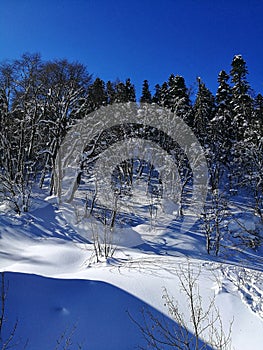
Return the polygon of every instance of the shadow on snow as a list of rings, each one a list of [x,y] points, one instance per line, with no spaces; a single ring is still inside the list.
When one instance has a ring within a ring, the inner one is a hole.
[[[81,344],[83,349],[101,350],[134,349],[138,346],[147,346],[139,328],[130,318],[129,313],[138,323],[143,324],[143,315],[141,311],[143,308],[165,323],[170,329],[177,327],[176,323],[155,309],[134,296],[112,285],[98,281],[52,279],[34,275],[14,273],[5,273],[9,284],[6,309],[6,322],[2,336],[7,337],[13,324],[18,320],[18,326],[15,339],[21,339],[21,345],[17,348],[23,348],[22,344],[28,339],[27,350],[44,350],[56,348],[57,342],[65,332],[65,339],[70,336],[73,348],[77,348],[77,344]],[[206,350],[214,350],[207,346]],[[167,350],[170,346],[163,346]]]

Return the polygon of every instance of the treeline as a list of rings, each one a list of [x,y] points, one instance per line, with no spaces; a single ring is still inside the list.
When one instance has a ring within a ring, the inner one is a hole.
[[[20,59],[4,62],[0,66],[0,201],[9,201],[18,213],[28,210],[32,188],[37,182],[41,188],[45,180],[49,181],[50,195],[54,190],[53,171],[58,150],[68,130],[75,122],[94,110],[109,104],[130,102],[153,103],[170,109],[183,119],[193,130],[206,151],[210,174],[211,193],[215,194],[217,189],[223,185],[231,193],[245,187],[252,189],[254,199],[255,211],[262,217],[263,162],[262,157],[263,133],[263,98],[261,94],[255,94],[247,81],[248,71],[246,63],[241,55],[237,55],[233,58],[229,73],[223,70],[218,74],[218,89],[214,96],[201,79],[197,78],[197,90],[195,98],[191,102],[191,95],[183,77],[171,74],[168,80],[160,85],[155,85],[155,93],[151,93],[148,80],[143,81],[141,98],[136,97],[135,88],[129,77],[125,81],[105,82],[99,78],[94,79],[85,66],[79,63],[62,60],[55,60],[44,62],[38,54],[24,54]]]

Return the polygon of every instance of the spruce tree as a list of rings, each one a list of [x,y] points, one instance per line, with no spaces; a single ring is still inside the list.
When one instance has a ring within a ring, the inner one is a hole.
[[[166,82],[164,82],[161,87],[159,93],[159,104],[164,107],[168,107],[169,106],[168,91],[169,90],[168,87],[168,83]]]
[[[215,98],[216,104],[216,110],[214,118],[211,121],[211,135],[215,152],[220,160],[226,163],[227,161],[232,143],[232,132],[233,134],[232,125],[232,117],[231,103],[232,95],[231,88],[228,82],[229,76],[223,69],[218,76],[218,87]]]
[[[125,86],[126,96],[127,102],[136,102],[136,96],[135,87],[131,82],[130,78],[128,78],[127,80],[126,78]]]
[[[198,90],[196,99],[195,103],[193,107],[193,116],[194,120],[193,121],[194,125],[193,126],[197,136],[202,144],[206,144],[209,142],[210,132],[211,134],[210,125],[210,121],[214,118],[215,108],[215,104],[214,97],[210,91],[202,81],[198,77]]]
[[[231,88],[228,82],[229,80],[229,75],[223,70],[219,73],[218,78],[218,87],[216,95],[216,102],[218,109],[222,107],[225,108],[225,107],[229,107],[231,100],[232,95]]]
[[[114,84],[110,81],[108,81],[106,85],[107,104],[113,104],[116,100],[116,92]]]
[[[88,96],[90,109],[93,111],[100,108],[102,106],[107,104],[107,96],[106,92],[105,85],[104,81],[99,78],[96,78],[94,82],[88,89]]]
[[[252,111],[252,99],[250,95],[250,86],[247,80],[248,69],[245,61],[241,55],[236,55],[233,59],[231,65],[231,69],[230,73],[231,77],[231,82],[233,83],[232,92],[232,100],[231,102],[233,114],[233,129],[235,132],[235,136],[236,140],[240,140],[243,138],[248,125],[251,121]]]
[[[189,105],[190,103],[188,92],[188,89],[186,88],[185,81],[183,77],[178,75],[176,76],[175,77],[172,73],[169,78],[168,83],[169,88],[168,95],[169,107],[173,110],[175,109],[175,105],[176,105],[179,99],[184,99],[185,103]]]
[[[247,80],[248,71],[246,63],[241,55],[235,55],[232,61],[230,74],[231,76],[231,82],[233,83],[232,92],[231,107],[233,116],[231,128],[233,131],[233,144],[231,148],[231,176],[232,182],[236,189],[240,188],[240,184],[245,185],[253,172],[251,166],[254,162],[251,157],[250,150],[254,149],[253,140],[255,133],[253,122],[253,101],[250,95],[250,86]]]
[[[254,104],[254,117],[255,121],[261,125],[263,125],[263,97],[260,93],[256,96]],[[262,133],[261,134],[262,136]]]
[[[127,99],[126,88],[124,83],[119,81],[119,82],[116,83],[116,102],[119,103],[123,103],[128,102]]]
[[[189,124],[190,122],[190,102],[188,90],[186,86],[185,81],[183,77],[179,75],[175,76],[171,74],[168,81],[169,88],[168,91],[168,107],[174,112],[176,112],[176,115],[180,117]]]
[[[149,85],[148,80],[144,80],[142,88],[142,95],[140,99],[140,102],[143,103],[150,103],[152,102],[152,98],[151,93],[149,89]]]
[[[161,101],[160,103],[160,94],[161,86],[158,84],[156,84],[155,87],[155,92],[152,98],[152,102],[160,105]]]
[[[116,102],[121,103],[134,102],[136,101],[136,97],[135,88],[131,81],[129,77],[127,80],[126,78],[125,84],[122,82],[118,82],[116,85]]]

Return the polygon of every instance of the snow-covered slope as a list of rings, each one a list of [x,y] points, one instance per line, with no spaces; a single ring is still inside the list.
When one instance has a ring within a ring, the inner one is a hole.
[[[187,301],[180,285],[180,277],[183,271],[191,270],[195,276],[200,273],[198,279],[198,285],[204,309],[208,307],[213,296],[226,332],[232,320],[231,349],[241,350],[261,349],[263,341],[263,278],[260,257],[251,251],[249,257],[242,252],[235,251],[227,256],[222,256],[216,259],[206,255],[204,237],[193,230],[183,234],[175,225],[165,228],[154,228],[150,231],[148,226],[142,223],[135,225],[132,229],[142,244],[130,244],[128,249],[123,245],[117,248],[112,258],[103,259],[96,264],[95,260],[93,246],[87,242],[69,225],[56,205],[50,201],[38,200],[36,208],[29,213],[15,217],[3,208],[0,217],[0,269],[5,272],[5,281],[8,286],[6,304],[6,316],[1,339],[7,338],[17,320],[17,327],[13,341],[17,349],[22,349],[27,342],[26,350],[63,349],[67,348],[100,350],[133,349],[137,346],[147,346],[139,328],[131,318],[142,324],[144,308],[171,327],[175,326],[175,321],[171,319],[162,297],[165,288],[170,296],[177,302],[183,313],[187,315]]]

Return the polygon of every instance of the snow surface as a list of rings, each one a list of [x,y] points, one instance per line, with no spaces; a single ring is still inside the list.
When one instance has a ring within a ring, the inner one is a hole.
[[[263,285],[262,262],[259,255],[252,250],[247,254],[234,249],[231,254],[215,258],[206,254],[204,236],[194,230],[182,234],[178,221],[165,228],[149,226],[141,222],[131,228],[137,238],[133,248],[130,241],[127,249],[124,243],[117,248],[112,258],[103,259],[96,263],[92,244],[85,241],[77,230],[68,223],[52,198],[45,201],[40,199],[36,200],[34,210],[19,217],[10,213],[5,206],[1,206],[0,219],[0,270],[6,272],[5,277],[8,284],[6,307],[6,320],[2,334],[3,339],[7,337],[16,321],[18,322],[15,338],[17,349],[23,349],[26,342],[28,350],[64,349],[68,340],[68,348],[79,349],[78,344],[83,349],[101,350],[134,349],[138,346],[147,346],[139,329],[129,316],[142,323],[142,308],[149,310],[156,316],[162,318],[172,327],[175,323],[169,316],[162,297],[164,289],[177,301],[183,312],[187,314],[186,299],[182,292],[178,275],[182,269],[187,269],[189,265],[194,272],[201,271],[198,281],[203,302],[206,306],[214,295],[225,329],[233,320],[231,348],[239,350],[262,349],[263,337]]]

